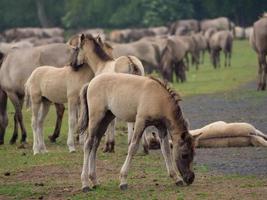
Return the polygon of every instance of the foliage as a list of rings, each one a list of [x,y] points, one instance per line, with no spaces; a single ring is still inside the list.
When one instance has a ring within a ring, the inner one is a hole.
[[[62,0],[52,1],[54,0],[44,0],[43,4],[47,16],[52,25],[67,28],[92,28],[96,27],[111,28],[141,27],[148,26],[165,25],[170,22],[178,19],[191,18],[201,19],[222,16],[227,16],[236,23],[243,26],[251,25],[267,8],[267,3],[263,0],[237,0],[235,1],[229,0],[147,0]],[[36,0],[20,0],[16,1],[0,0],[0,15],[1,19],[0,30],[2,30],[13,27],[40,26],[40,22],[37,13]]]

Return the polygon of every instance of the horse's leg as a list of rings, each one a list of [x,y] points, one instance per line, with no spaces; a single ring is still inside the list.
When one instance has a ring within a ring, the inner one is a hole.
[[[149,154],[149,146],[146,136],[147,133],[148,135],[148,130],[145,130],[143,134],[142,139],[143,150],[145,154]]]
[[[257,129],[255,129],[256,136],[257,135],[263,137],[266,141],[267,139],[267,135],[266,135],[259,130]]]
[[[175,165],[171,152],[170,145],[168,137],[166,130],[162,129],[159,129],[160,145],[161,149],[165,162],[168,173],[171,178],[175,181],[176,185],[183,185],[183,181],[182,178],[179,177],[174,167]]]
[[[53,134],[49,136],[49,138],[52,143],[56,142],[56,139],[59,137],[60,133],[61,126],[64,112],[65,108],[63,104],[59,104],[55,103],[56,110],[57,116],[56,124]]]
[[[205,52],[205,50],[202,50],[202,62],[200,63],[204,64]]]
[[[185,54],[186,66],[186,70],[189,71],[189,60],[188,53]]]
[[[261,56],[262,55],[258,54],[258,67],[259,65],[258,70],[258,85],[257,90],[261,90],[262,85],[261,78],[263,72],[261,60]]]
[[[21,115],[21,109],[22,109],[20,105],[20,102],[18,97],[15,93],[9,92],[7,92],[7,94],[11,101],[15,109],[14,120],[14,128],[12,137],[10,141],[10,144],[14,144],[16,142],[18,135],[18,118],[19,112]]]
[[[33,139],[33,149],[34,155],[35,155],[41,152],[40,149],[40,141],[39,136],[37,131],[38,125],[37,126],[38,117],[39,109],[40,111],[41,102],[36,101],[38,102],[33,102],[31,103],[32,115],[32,123]]]
[[[49,110],[50,104],[50,102],[46,101],[42,101],[38,114],[37,125],[37,132],[39,140],[39,145],[40,151],[41,153],[45,153],[47,152],[46,147],[44,142],[43,129],[43,123],[46,116]]]
[[[96,155],[97,149],[101,140],[102,136],[103,136],[107,129],[107,128],[111,122],[111,121],[115,121],[114,119],[114,115],[110,113],[107,113],[99,125],[98,131],[96,136],[95,137],[93,145],[91,152],[89,156],[89,169],[88,174],[89,172],[89,177],[93,185],[93,188],[96,188],[99,184],[97,180],[96,171]]]
[[[224,53],[225,57],[224,64],[224,66],[227,67],[227,59],[228,55],[227,57],[227,51],[225,49]]]
[[[87,192],[90,190],[89,183],[89,160],[92,148],[93,148],[93,144],[97,144],[98,143],[94,141],[97,136],[101,137],[98,134],[99,130],[101,127],[100,125],[102,120],[104,119],[105,115],[104,113],[106,112],[105,110],[101,110],[101,107],[96,113],[94,116],[89,116],[89,126],[84,144],[84,150],[83,167],[81,175],[82,188],[83,192]],[[95,162],[94,159],[92,164],[91,164],[90,163],[91,169],[94,169],[95,168],[91,166],[96,163]],[[96,158],[92,155],[91,159],[92,159]],[[105,131],[104,129],[103,133],[103,135]]]
[[[261,137],[259,136],[252,135],[250,136],[251,138],[251,142],[253,145],[254,146],[260,146],[267,147],[267,141]]]
[[[267,70],[266,55],[264,55],[263,62],[263,67],[262,82],[262,90],[266,90],[266,82]]]
[[[7,107],[7,95],[0,87],[0,145],[3,144],[4,144],[4,137],[7,125],[8,125]]]
[[[134,123],[127,123],[128,133],[128,144],[129,146],[132,138],[132,137],[134,129]]]
[[[77,106],[78,102],[77,100],[69,99],[68,102],[68,124],[69,128],[68,133],[67,143],[69,150],[69,152],[75,152],[74,137],[75,125],[76,127],[77,121]]]
[[[123,190],[127,189],[128,185],[127,184],[127,177],[131,161],[134,155],[137,152],[141,137],[142,137],[142,134],[145,128],[145,124],[144,119],[139,119],[137,118],[135,125],[132,139],[128,149],[128,153],[125,161],[121,169],[120,174],[120,189]]]
[[[23,121],[23,116],[21,111],[18,115],[18,120],[21,130],[21,142],[22,144],[26,143],[26,139],[27,135],[26,129]],[[24,96],[23,96],[19,97],[19,98],[21,109],[22,110],[24,102]]]
[[[106,133],[106,137],[105,146],[103,150],[103,152],[114,152],[115,138],[115,127],[116,123],[115,118],[108,126]]]
[[[220,69],[221,65],[220,56],[220,51],[218,51],[217,54],[217,60],[218,66]]]

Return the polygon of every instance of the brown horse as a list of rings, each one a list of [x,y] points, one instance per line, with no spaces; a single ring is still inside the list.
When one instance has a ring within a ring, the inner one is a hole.
[[[192,169],[192,165],[194,154],[194,141],[188,130],[187,124],[183,117],[181,109],[179,105],[180,96],[159,80],[152,78],[119,73],[119,74],[106,73],[94,78],[88,85],[82,88],[80,98],[81,106],[86,109],[81,109],[78,125],[79,133],[87,132],[86,140],[84,144],[84,159],[83,168],[81,176],[83,192],[87,192],[90,190],[89,185],[89,177],[95,187],[98,184],[96,174],[96,168],[95,164],[96,154],[100,141],[106,130],[110,122],[116,117],[128,122],[135,122],[134,132],[129,145],[127,157],[120,171],[120,188],[123,190],[127,189],[127,177],[131,161],[138,148],[144,129],[149,126],[155,126],[159,131],[159,135],[161,144],[161,148],[165,161],[168,173],[178,186],[184,183],[177,173],[176,168],[177,167],[185,183],[190,185],[194,180],[195,175]],[[172,138],[173,142],[173,155],[172,155],[167,135],[169,134]]]

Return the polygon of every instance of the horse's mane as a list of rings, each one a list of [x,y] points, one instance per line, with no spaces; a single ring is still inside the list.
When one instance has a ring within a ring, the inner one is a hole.
[[[183,117],[181,108],[180,107],[179,103],[182,99],[180,95],[169,86],[167,82],[164,82],[161,80],[152,76],[150,76],[148,77],[156,82],[168,92],[171,99],[172,99],[174,106],[174,110],[173,108],[174,115],[177,121],[181,122],[186,127],[188,126],[186,121]]]
[[[85,38],[89,40],[92,40],[94,43],[94,51],[98,57],[104,61],[109,61],[113,60],[113,58],[107,54],[103,48],[103,44],[104,45],[102,42],[96,41],[98,40],[91,35],[92,34],[88,34],[84,36],[86,37]]]

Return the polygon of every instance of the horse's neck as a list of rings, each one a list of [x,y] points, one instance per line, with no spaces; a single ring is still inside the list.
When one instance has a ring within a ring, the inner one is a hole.
[[[98,63],[98,64],[93,70],[96,76],[100,74],[110,72],[114,72],[114,66],[115,62],[113,61],[106,61],[108,62],[104,62]]]

